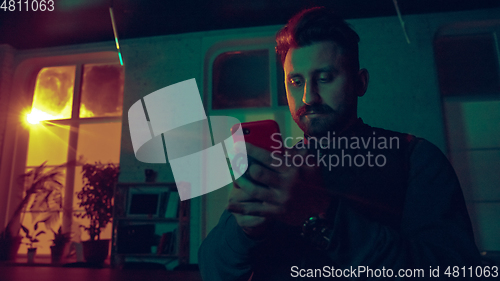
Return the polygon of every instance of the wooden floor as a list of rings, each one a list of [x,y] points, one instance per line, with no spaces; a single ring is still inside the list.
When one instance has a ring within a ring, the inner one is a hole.
[[[202,281],[199,272],[193,271],[176,271],[154,270],[139,270],[133,269],[125,270],[106,268],[74,268],[47,266],[32,266],[10,265],[0,265],[0,280],[5,281],[69,281],[67,280],[76,281],[138,281],[142,280],[149,281],[159,280],[166,281],[170,280],[174,281]]]
[[[196,270],[196,266],[190,268],[191,270],[168,271],[164,269],[160,270],[142,266],[130,266],[126,269],[110,268],[108,259],[102,268],[92,268],[78,267],[84,265],[81,263],[69,263],[55,264],[51,263],[50,257],[39,256],[35,257],[35,264],[27,264],[27,258],[23,255],[18,255],[15,261],[5,262],[0,262],[0,281],[116,281],[154,281],[158,280],[165,281],[202,281],[199,271]]]

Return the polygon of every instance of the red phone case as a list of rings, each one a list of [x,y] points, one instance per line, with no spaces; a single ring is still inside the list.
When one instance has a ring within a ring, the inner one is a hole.
[[[240,139],[236,136],[233,135],[234,142],[240,141],[244,141],[261,148],[265,149],[269,151],[282,150],[283,145],[278,123],[273,120],[264,120],[260,121],[256,121],[252,122],[241,123],[241,127],[243,132],[244,139]],[[238,129],[240,125],[236,124],[231,129],[232,134]]]

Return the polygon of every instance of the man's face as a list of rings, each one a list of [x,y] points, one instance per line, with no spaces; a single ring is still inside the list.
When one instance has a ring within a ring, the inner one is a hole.
[[[357,96],[363,95],[367,87],[359,78],[365,74],[367,78],[366,70],[350,70],[346,56],[342,54],[341,48],[334,42],[326,41],[312,44],[308,46],[290,49],[286,56],[284,64],[286,92],[289,106],[293,119],[308,136],[323,136],[329,131],[338,131],[343,129],[357,118]]]

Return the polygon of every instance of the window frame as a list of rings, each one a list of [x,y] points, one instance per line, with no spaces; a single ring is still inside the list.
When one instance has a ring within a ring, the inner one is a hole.
[[[9,107],[7,114],[7,119],[0,163],[0,184],[7,189],[7,197],[2,201],[6,203],[0,212],[4,214],[4,225],[9,220],[23,196],[24,190],[18,183],[17,179],[18,175],[22,174],[26,171],[29,136],[29,128],[26,124],[26,115],[32,106],[37,76],[41,69],[48,67],[53,67],[67,65],[76,65],[75,87],[80,93],[83,64],[120,64],[117,51],[108,44],[90,44],[82,46],[70,46],[39,50],[16,51],[11,85]],[[93,123],[106,121],[121,122],[123,115],[119,117],[86,117],[81,119],[88,119],[83,121],[77,121],[77,123]],[[75,119],[71,119],[51,120],[55,123],[64,124],[73,124]],[[21,222],[16,221],[12,229],[19,229]],[[78,103],[73,102],[73,107]],[[76,114],[72,111],[72,117]],[[74,196],[66,196],[72,199]]]
[[[490,92],[453,95],[444,95],[440,84],[439,87],[439,96],[441,107],[441,115],[443,119],[443,129],[446,139],[446,154],[455,170],[460,181],[465,201],[466,202],[475,235],[476,244],[481,251],[494,251],[498,249],[488,247],[494,247],[498,248],[498,243],[493,243],[491,238],[495,237],[491,230],[498,225],[484,227],[488,218],[485,214],[493,214],[498,213],[500,201],[496,198],[489,198],[481,197],[489,187],[479,185],[477,180],[473,180],[478,174],[470,164],[485,163],[483,159],[477,162],[458,156],[468,155],[468,153],[473,153],[498,150],[498,147],[473,147],[470,142],[461,144],[452,140],[452,136],[457,136],[452,131],[461,131],[466,125],[467,121],[457,118],[450,122],[450,108],[462,108],[462,104],[478,102],[498,102],[500,99],[499,93],[488,93]],[[434,37],[433,48],[436,64],[438,59],[437,57],[436,48],[437,41],[446,38],[462,38],[488,35],[492,36],[494,44],[498,66],[500,67],[500,47],[499,43],[500,29],[500,22],[497,20],[487,20],[485,21],[463,21],[443,26],[437,31]],[[463,170],[463,166],[456,166],[457,162],[465,162],[468,168]],[[462,132],[460,137],[465,138],[469,135]],[[457,128],[455,123],[459,123],[462,127]],[[436,68],[436,77],[440,68]]]
[[[233,40],[221,40],[219,41],[217,37],[210,39],[219,42],[213,44],[205,53],[204,76],[205,76],[204,87],[205,92],[204,101],[208,112],[217,112],[217,114],[223,114],[238,111],[250,111],[254,112],[263,111],[263,112],[280,110],[284,109],[288,110],[288,105],[279,105],[278,96],[277,62],[273,58],[279,60],[275,51],[275,45],[276,45],[274,36],[264,36],[260,37]],[[268,50],[269,60],[269,75],[270,97],[270,106],[266,107],[248,107],[221,109],[212,109],[213,93],[213,69],[214,63],[218,56],[224,53],[231,52],[258,51],[259,50]]]

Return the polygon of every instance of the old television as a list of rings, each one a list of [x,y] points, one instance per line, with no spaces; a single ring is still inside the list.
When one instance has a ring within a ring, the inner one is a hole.
[[[164,200],[164,192],[156,190],[149,188],[130,188],[128,196],[127,213],[127,217],[146,218],[157,218],[162,216],[160,211]]]

